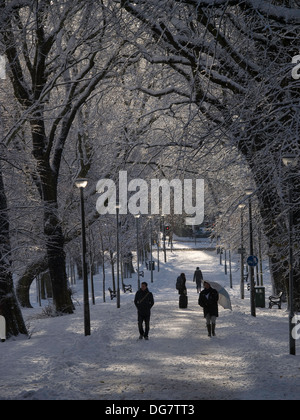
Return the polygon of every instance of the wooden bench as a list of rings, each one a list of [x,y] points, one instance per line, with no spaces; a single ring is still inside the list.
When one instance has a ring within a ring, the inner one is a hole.
[[[130,284],[127,285],[123,283],[123,290],[125,294],[128,290],[130,293],[132,293],[132,285]]]
[[[108,291],[109,291],[111,300],[112,300],[117,297],[117,292],[114,292],[109,286]]]
[[[269,298],[269,309],[272,309],[273,307],[273,306],[277,305],[278,309],[281,309],[282,302],[283,292],[281,292],[277,295],[271,296]]]

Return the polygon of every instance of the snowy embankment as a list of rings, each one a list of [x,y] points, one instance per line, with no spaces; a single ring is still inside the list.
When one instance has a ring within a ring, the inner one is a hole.
[[[152,312],[150,338],[148,342],[138,340],[137,319],[133,302],[134,294],[121,294],[121,308],[116,308],[116,301],[108,298],[106,303],[102,302],[100,278],[96,277],[95,282],[97,297],[95,306],[91,306],[92,335],[85,338],[83,329],[82,282],[78,282],[78,305],[75,314],[58,318],[40,318],[41,308],[23,311],[31,334],[31,339],[20,338],[0,344],[0,399],[38,399],[51,400],[56,399],[151,400],[248,399],[300,399],[300,371],[299,356],[290,356],[288,349],[288,317],[285,304],[282,310],[257,309],[257,318],[251,317],[250,312],[249,291],[244,301],[239,298],[239,286],[238,255],[233,263],[233,289],[229,289],[229,275],[225,276],[215,251],[198,250],[184,251],[175,250],[172,254],[168,251],[168,263],[160,263],[160,273],[154,272],[154,282],[150,284],[150,272],[145,272],[145,279],[149,284],[149,289],[154,293],[155,303]],[[221,308],[217,326],[217,337],[207,338],[202,311],[197,302],[198,297],[192,276],[196,266],[200,266],[206,278],[224,284],[232,297],[233,312]],[[178,293],[175,289],[176,276],[181,272],[186,272],[189,302],[188,309],[178,309]],[[266,297],[272,293],[267,269],[265,273]],[[125,283],[131,283],[136,291],[136,275],[130,280],[126,278]]]

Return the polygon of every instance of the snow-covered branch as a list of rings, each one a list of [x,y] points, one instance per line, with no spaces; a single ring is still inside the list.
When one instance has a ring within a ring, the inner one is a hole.
[[[237,6],[242,7],[246,6],[261,14],[266,17],[278,22],[288,24],[300,24],[300,12],[299,8],[291,6],[291,7],[276,5],[272,4],[271,0],[208,0],[204,1],[196,0],[174,0],[179,3],[184,3],[195,6],[197,8],[218,8],[224,6]]]

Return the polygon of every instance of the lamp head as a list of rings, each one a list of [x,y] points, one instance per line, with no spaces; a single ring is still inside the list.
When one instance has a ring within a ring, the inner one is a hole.
[[[84,178],[79,178],[75,180],[75,184],[77,188],[85,188],[87,186],[88,182],[88,180]]]
[[[247,188],[246,190],[245,188],[245,194],[249,196],[253,194],[254,192],[255,191],[251,188]]]
[[[298,162],[297,156],[296,155],[288,154],[282,157],[283,164],[288,167],[296,167]]]

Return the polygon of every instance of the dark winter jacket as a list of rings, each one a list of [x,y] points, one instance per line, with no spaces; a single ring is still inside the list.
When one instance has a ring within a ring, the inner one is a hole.
[[[154,301],[153,294],[147,289],[144,291],[141,289],[136,292],[135,298],[134,302],[137,308],[139,314],[145,316],[150,316],[150,312],[153,305],[154,305]]]
[[[219,295],[216,289],[211,288],[205,289],[200,293],[199,300],[199,304],[203,309],[204,313],[204,317],[206,317],[209,313],[209,315],[218,317],[218,303]]]
[[[196,269],[195,273],[194,274],[193,281],[195,282],[196,280],[196,284],[201,286],[201,282],[203,279],[202,271],[200,269]]]
[[[176,287],[178,291],[179,294],[187,294],[186,281],[186,276],[181,274],[177,279],[176,283]]]

